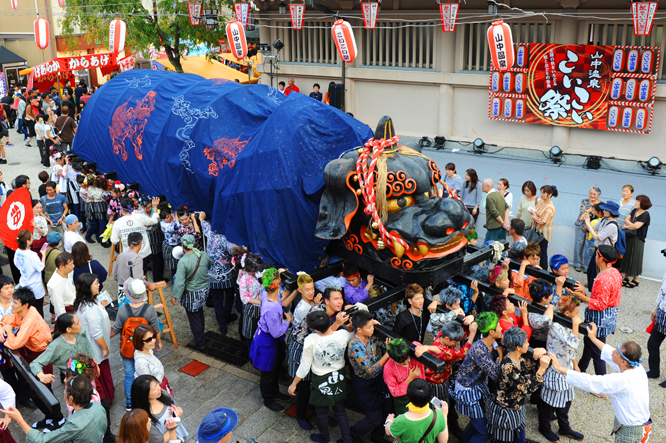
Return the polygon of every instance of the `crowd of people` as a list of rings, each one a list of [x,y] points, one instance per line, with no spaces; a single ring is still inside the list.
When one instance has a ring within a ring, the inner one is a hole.
[[[389,435],[403,442],[445,442],[451,434],[466,442],[525,442],[525,408],[538,408],[538,432],[553,443],[564,437],[582,441],[585,435],[571,427],[568,416],[577,388],[611,399],[615,415],[613,434],[618,442],[645,442],[651,431],[647,378],[659,378],[659,348],[666,335],[666,276],[661,290],[648,343],[649,371],[643,370],[641,345],[629,340],[613,348],[604,342],[616,329],[622,287],[638,287],[650,217],[651,200],[626,184],[618,201],[601,201],[601,189],[592,186],[573,225],[576,233],[573,259],[547,253],[552,239],[558,189],[553,185],[522,184],[520,199],[513,197],[508,180],[480,179],[473,168],[460,177],[453,162],[446,165],[440,196],[460,199],[476,222],[486,227],[485,245],[509,240],[509,248],[500,263],[483,262],[472,267],[469,287],[449,281],[431,288],[408,284],[403,301],[370,313],[365,303],[385,291],[372,275],[348,263],[340,274],[317,281],[299,270],[296,291],[285,287],[281,269],[213,230],[205,212],[194,212],[161,196],[151,197],[100,174],[70,151],[82,96],[66,90],[60,104],[51,93],[17,91],[16,113],[4,111],[9,125],[13,114],[28,144],[36,137],[42,164],[50,169],[39,174],[39,198],[33,201],[33,229],[18,232],[16,252],[9,249],[11,276],[0,275],[0,343],[25,358],[35,379],[51,389],[57,367],[69,411],[49,408],[19,371],[10,365],[1,366],[0,399],[5,416],[0,437],[11,438],[6,425],[13,419],[32,441],[116,441],[136,443],[188,440],[189,433],[179,418],[183,415],[156,351],[162,350],[160,306],[147,303],[147,293],[163,280],[171,286],[171,304],[184,307],[193,337],[190,347],[206,351],[204,308],[213,307],[219,333],[227,336],[229,325],[238,320],[238,329],[254,367],[260,371],[260,389],[265,407],[280,413],[295,399],[297,424],[316,442],[330,442],[330,426],[338,425],[343,443],[384,442]],[[119,336],[126,410],[117,437],[111,431],[109,415],[116,393],[109,363],[112,335]],[[221,407],[207,415],[196,433],[199,442],[227,442],[239,419],[235,412]],[[119,251],[112,274],[119,286],[116,294],[103,289],[109,273],[87,248],[95,242]],[[365,415],[351,426],[343,402],[352,394]],[[21,187],[31,190],[31,179],[22,174],[3,187],[2,198]],[[17,407],[39,408],[45,417],[31,425],[24,421]],[[444,362],[444,371],[434,371],[420,358],[427,353]],[[376,324],[391,328],[398,338],[380,340],[374,333]],[[586,282],[566,285],[570,267],[586,274]],[[551,272],[553,283],[531,275],[530,268]],[[110,303],[119,307],[113,324],[106,308]],[[280,392],[279,381],[289,375],[287,394]],[[470,418],[466,430],[459,425],[460,414]],[[312,407],[315,412],[315,427],[306,416]],[[299,92],[292,79],[285,93]],[[475,245],[479,234],[471,232],[467,241]],[[480,292],[479,283],[489,284],[493,291]],[[591,361],[596,377],[585,373]],[[605,375],[608,363],[618,374]],[[519,268],[511,270],[511,259],[519,261]],[[322,99],[316,84],[313,99]],[[558,434],[550,425],[558,420]],[[576,357],[582,340],[582,358]]]

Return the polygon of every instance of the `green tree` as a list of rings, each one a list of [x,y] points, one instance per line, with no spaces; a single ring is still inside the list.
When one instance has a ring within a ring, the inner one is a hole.
[[[124,0],[67,0],[63,15],[60,19],[63,34],[71,47],[77,35],[82,35],[90,42],[95,40],[108,42],[109,23],[114,19],[122,19],[127,24],[126,47],[134,52],[143,51],[145,57],[150,49],[164,47],[169,61],[179,73],[184,72],[179,59],[189,47],[202,43],[211,48],[219,45],[219,39],[225,38],[225,27],[228,17],[220,15],[219,22],[214,30],[207,30],[202,19],[199,26],[191,26],[189,18],[187,3],[175,0]],[[228,11],[233,11],[233,2],[224,0],[216,3]],[[215,3],[209,3],[208,8],[216,8]],[[147,8],[151,3],[152,9]]]

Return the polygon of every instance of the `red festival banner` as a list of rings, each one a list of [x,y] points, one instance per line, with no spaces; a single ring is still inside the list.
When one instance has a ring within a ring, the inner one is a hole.
[[[376,27],[377,17],[379,12],[380,2],[362,2],[361,4],[363,12],[364,24],[365,29],[375,29]]]
[[[101,69],[103,75],[107,75],[117,68],[116,54],[110,53],[101,53],[99,54],[94,54],[78,56],[56,58],[38,65],[33,68],[32,73],[34,76],[35,80],[39,80],[41,77],[62,72],[99,68]]]
[[[192,26],[199,26],[201,19],[202,3],[187,3],[188,11],[190,22]]]
[[[440,3],[440,15],[442,23],[442,28],[443,32],[454,32],[455,30],[459,4],[455,3]]]
[[[20,187],[9,195],[0,209],[0,238],[5,246],[15,251],[18,247],[16,239],[20,231],[26,229],[32,231],[31,223],[33,220],[33,215],[30,192],[27,189]]]
[[[646,134],[651,132],[660,54],[660,47],[581,45],[540,44],[516,44],[515,63],[508,72],[499,72],[493,69],[490,76],[489,118],[494,120],[523,123],[533,123],[560,126]]]

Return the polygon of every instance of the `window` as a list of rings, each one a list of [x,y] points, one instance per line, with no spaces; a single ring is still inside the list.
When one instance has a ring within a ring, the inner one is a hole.
[[[491,64],[487,37],[488,23],[464,24],[464,60],[463,69],[469,71],[489,71]],[[511,26],[513,39],[514,43],[553,43],[555,22],[551,21],[547,23],[527,22],[507,22]]]
[[[312,21],[303,23],[303,29],[297,30],[291,28],[291,22],[279,22],[275,25],[280,26],[277,30],[277,38],[282,40],[285,46],[281,53],[281,59],[285,62],[314,63],[323,64],[338,64],[338,57],[337,50],[333,41],[331,30],[333,23],[332,21]]]
[[[439,30],[439,26],[431,26],[408,22],[397,22],[377,21],[377,29],[361,29],[361,35],[363,46],[361,53],[361,65],[366,66],[377,66],[410,68],[435,69],[435,31]]]
[[[588,33],[587,44],[600,45],[651,46],[660,47],[662,58],[666,47],[666,34],[665,26],[654,24],[650,35],[646,36],[638,36],[634,35],[633,26],[632,22],[605,23],[599,22],[589,22],[587,26]],[[658,80],[666,80],[666,75],[663,69],[663,63],[659,63]]]

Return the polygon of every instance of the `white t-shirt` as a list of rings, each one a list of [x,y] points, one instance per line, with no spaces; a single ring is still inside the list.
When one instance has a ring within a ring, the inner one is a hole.
[[[159,215],[156,211],[150,218],[144,214],[132,214],[123,216],[114,222],[111,235],[111,241],[114,245],[122,240],[122,246],[124,251],[128,250],[127,238],[130,233],[135,232],[140,232],[143,238],[141,250],[139,252],[140,257],[145,258],[149,256],[151,252],[149,241],[147,234],[146,227],[153,225],[159,222]]]
[[[84,242],[84,238],[76,231],[65,231],[63,239],[64,251],[71,253],[72,247],[75,243],[79,242]]]
[[[645,370],[641,364],[635,368],[620,372],[620,368],[612,361],[612,355],[614,348],[606,344],[601,350],[601,358],[617,372],[601,376],[595,376],[568,370],[566,380],[570,385],[594,394],[602,394],[609,395],[615,415],[620,424],[627,426],[637,426],[645,424],[650,419],[648,378]]]
[[[345,365],[344,355],[348,344],[354,336],[355,332],[349,332],[345,329],[341,329],[329,335],[324,336],[314,332],[305,338],[301,362],[296,375],[301,378],[305,378],[310,370],[315,374],[320,376],[343,369]]]
[[[12,388],[8,383],[3,380],[0,380],[0,403],[5,410],[16,406],[16,396]]]
[[[29,287],[33,292],[36,299],[42,299],[46,293],[42,282],[41,273],[45,266],[40,259],[37,253],[28,249],[26,250],[17,249],[14,258],[14,263],[20,272],[21,276],[18,284],[22,287]]]
[[[76,296],[76,290],[73,281],[73,272],[70,273],[67,278],[62,277],[56,270],[53,274],[47,284],[47,286],[51,302],[53,305],[56,316],[60,316],[66,312],[65,306],[72,306]]]
[[[51,180],[55,182],[58,185],[57,192],[64,194],[68,193],[67,192],[67,180],[66,175],[65,168],[66,167],[56,163],[53,168],[51,175]]]

